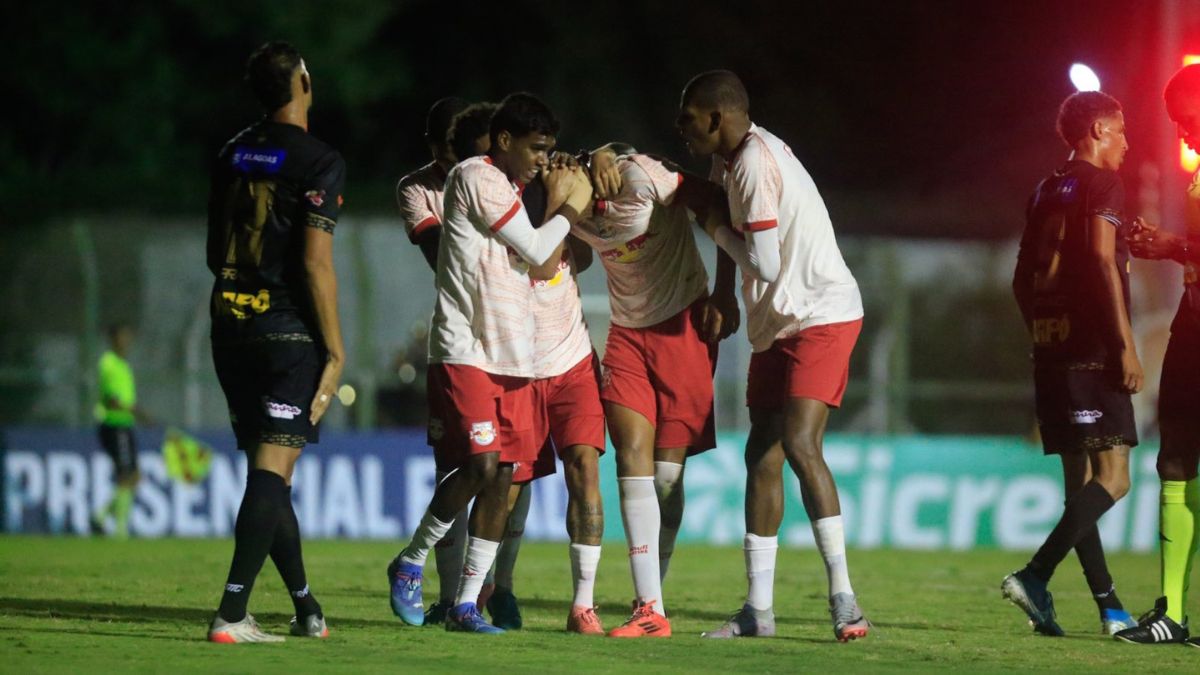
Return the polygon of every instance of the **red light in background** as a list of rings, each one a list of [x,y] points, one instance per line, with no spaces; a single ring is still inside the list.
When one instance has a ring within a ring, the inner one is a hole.
[[[1189,174],[1195,173],[1200,167],[1200,155],[1189,148],[1181,139],[1179,143],[1180,151],[1180,167]],[[1200,54],[1187,54],[1183,56],[1182,65],[1186,66],[1200,63]]]

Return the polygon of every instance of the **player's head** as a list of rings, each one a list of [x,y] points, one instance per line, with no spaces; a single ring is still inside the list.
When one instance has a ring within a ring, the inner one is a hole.
[[[548,106],[532,94],[522,92],[511,94],[504,99],[491,118],[489,133],[491,144],[489,153],[505,171],[511,179],[527,184],[548,164],[549,154],[555,146],[559,123]]]
[[[110,325],[107,330],[109,342],[114,352],[124,357],[128,352],[133,342],[135,335],[132,325],[124,322],[117,322]]]
[[[729,143],[728,137],[722,144],[723,136],[729,136],[731,126],[744,127],[748,122],[749,99],[746,90],[739,77],[733,72],[726,70],[715,70],[702,73],[691,79],[685,87],[681,96],[679,116],[676,121],[677,130],[693,156],[707,156],[722,149],[722,145]]]
[[[468,106],[454,117],[447,135],[447,140],[454,155],[458,161],[487,153],[490,147],[490,130],[491,118],[499,106],[490,102],[481,102]]]
[[[447,167],[452,165],[457,161],[447,141],[447,137],[453,118],[467,107],[467,102],[457,97],[446,97],[435,102],[431,107],[427,115],[426,122],[425,138],[434,160]]]
[[[1128,147],[1125,135],[1125,125],[1121,105],[1115,98],[1098,91],[1085,91],[1072,94],[1060,106],[1057,121],[1057,129],[1061,138],[1069,147],[1078,152],[1094,153],[1104,168],[1115,170],[1121,165]]]
[[[1171,78],[1164,91],[1164,97],[1169,117],[1176,123],[1179,137],[1194,151],[1200,148],[1200,64],[1194,64],[1183,67]]]
[[[287,42],[275,41],[263,44],[251,54],[247,61],[245,78],[258,101],[269,114],[295,101],[301,102],[306,111],[312,104],[312,90],[311,81],[303,59],[297,49]]]

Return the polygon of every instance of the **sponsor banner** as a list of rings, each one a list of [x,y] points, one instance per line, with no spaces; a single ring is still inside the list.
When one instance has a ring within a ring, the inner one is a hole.
[[[1063,496],[1059,461],[1021,439],[989,437],[868,437],[832,435],[825,442],[826,459],[838,483],[848,542],[851,546],[958,550],[979,547],[1028,550],[1038,547],[1061,513]],[[327,432],[300,457],[294,478],[293,498],[304,536],[312,538],[368,538],[404,541],[421,516],[434,490],[435,466],[422,429],[363,434]],[[6,430],[7,448],[3,457],[3,525],[7,532],[85,534],[90,516],[112,498],[113,463],[99,448],[93,432],[13,428]],[[228,433],[196,434],[200,440],[215,449],[207,477],[193,484],[171,480],[161,453],[162,435],[146,429],[138,433],[142,477],[130,523],[133,536],[230,536],[245,484],[246,462]],[[685,472],[686,506],[679,541],[738,544],[743,536],[744,435],[722,434],[717,449],[689,459]],[[1155,448],[1143,446],[1132,453],[1132,491],[1101,520],[1101,533],[1108,550],[1151,550],[1156,546],[1159,484],[1154,470]],[[536,482],[525,536],[540,540],[565,540],[566,490],[560,473]],[[784,466],[785,516],[779,535],[783,544],[811,548],[814,539],[801,503],[798,479]],[[606,517],[605,539],[623,540],[615,472],[615,458],[611,447],[600,464]]]

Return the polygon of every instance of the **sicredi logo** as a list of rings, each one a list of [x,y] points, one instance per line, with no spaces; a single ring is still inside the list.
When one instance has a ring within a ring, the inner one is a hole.
[[[1103,412],[1096,410],[1081,410],[1071,412],[1072,423],[1077,424],[1091,424],[1096,423],[1099,419],[1103,417]]]

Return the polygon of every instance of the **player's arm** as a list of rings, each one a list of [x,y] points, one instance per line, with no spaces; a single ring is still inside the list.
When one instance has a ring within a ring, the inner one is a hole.
[[[440,244],[441,227],[432,227],[425,231],[414,236],[413,240],[417,245],[430,268],[436,273],[438,255]]]
[[[549,220],[537,230],[533,227],[519,201],[514,203],[508,212],[490,227],[496,236],[532,266],[540,266],[550,260],[556,251],[561,255],[560,246],[574,224],[587,206],[592,194],[590,184],[577,169],[547,175],[548,203],[561,203]],[[560,196],[565,193],[565,199]]]
[[[310,407],[310,422],[316,424],[327,410],[333,399],[345,365],[345,353],[338,314],[337,282],[333,256],[333,235],[339,213],[344,180],[344,160],[335,153],[330,156],[328,166],[318,174],[315,180],[316,189],[324,190],[326,197],[321,205],[309,209],[306,213],[304,240],[304,263],[307,283],[316,320],[327,355],[327,361],[322,372],[317,391]]]
[[[1110,332],[1109,339],[1119,345],[1121,352],[1122,384],[1129,393],[1137,393],[1142,388],[1143,376],[1124,299],[1123,288],[1116,260],[1116,243],[1117,229],[1111,221],[1100,215],[1092,215],[1088,217],[1089,249],[1089,259],[1104,298],[1102,311]]]
[[[441,223],[427,203],[425,195],[414,185],[406,185],[402,182],[397,188],[396,196],[401,218],[409,234],[410,241],[418,246],[429,267],[436,273],[438,253],[440,243]]]
[[[594,260],[593,250],[587,243],[572,235],[566,240],[571,253],[571,257],[574,270],[577,274],[586,270],[590,267]]]
[[[1139,217],[1135,220],[1129,240],[1131,253],[1138,258],[1154,260],[1173,260],[1182,264],[1200,264],[1200,247],[1191,246],[1188,238],[1161,230],[1158,226]]]
[[[1013,294],[1027,329],[1032,335],[1033,317],[1034,283],[1034,275],[1036,271],[1036,260],[1032,236],[1036,229],[1033,219],[1034,198],[1031,198],[1026,208],[1026,228],[1021,239],[1012,284]]]

